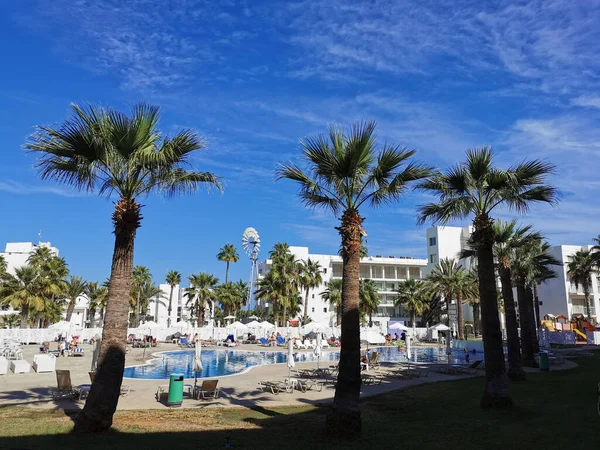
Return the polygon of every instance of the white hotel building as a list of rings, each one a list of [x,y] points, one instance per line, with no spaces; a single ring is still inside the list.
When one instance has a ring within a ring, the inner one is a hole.
[[[414,259],[406,257],[395,257],[370,256],[360,259],[360,277],[364,279],[373,279],[377,286],[381,299],[378,311],[373,317],[374,325],[380,325],[385,326],[392,317],[405,321],[410,321],[402,306],[394,306],[395,291],[399,282],[410,278],[421,279],[425,276],[427,268],[427,261],[423,259]],[[326,289],[326,284],[332,279],[342,279],[342,257],[334,255],[309,254],[309,247],[296,247],[290,246],[290,252],[299,260],[305,260],[310,259],[318,262],[322,268],[322,276],[323,280],[320,286],[309,291],[309,307],[308,314],[313,321],[335,323],[336,317],[336,310],[321,295]],[[273,260],[268,259],[259,264],[259,277],[264,276],[270,269]],[[303,300],[306,293],[303,289],[301,295]],[[268,307],[269,305],[259,304],[258,307]]]

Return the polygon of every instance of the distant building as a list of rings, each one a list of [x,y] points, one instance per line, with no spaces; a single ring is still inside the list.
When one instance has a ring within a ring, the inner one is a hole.
[[[15,268],[18,268],[27,265],[27,260],[37,247],[49,248],[52,254],[58,257],[59,253],[57,248],[51,246],[51,242],[41,242],[37,244],[30,242],[17,242],[13,243],[6,243],[5,250],[0,256],[4,256],[8,267],[7,272],[13,275],[15,274]]]
[[[394,306],[395,291],[399,282],[410,278],[417,279],[422,279],[427,268],[427,260],[404,257],[369,256],[360,259],[360,279],[374,279],[381,299],[378,311],[373,316],[374,325],[380,325],[385,326],[392,318],[407,322],[410,320],[403,306]],[[318,262],[322,268],[322,276],[323,280],[320,286],[309,291],[309,306],[308,315],[313,321],[335,323],[336,317],[336,308],[330,305],[321,295],[326,289],[326,284],[332,279],[342,279],[342,258],[337,255],[329,255],[309,254],[309,247],[298,247],[290,246],[290,252],[299,260],[311,259]],[[263,277],[271,268],[272,260],[268,259],[259,264],[259,278]],[[267,302],[258,302],[257,307],[273,307]],[[304,301],[306,291],[301,289],[301,296]],[[299,316],[303,316],[303,306]]]

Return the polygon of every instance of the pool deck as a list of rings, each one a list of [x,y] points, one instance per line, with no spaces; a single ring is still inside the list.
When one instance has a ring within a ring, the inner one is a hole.
[[[305,394],[295,389],[293,393],[272,394],[258,390],[258,381],[282,380],[288,376],[287,364],[272,364],[263,366],[256,366],[241,374],[210,378],[219,379],[220,397],[215,400],[197,400],[184,397],[182,408],[228,407],[272,407],[288,405],[326,404],[332,402],[335,390],[333,384],[325,384],[321,392],[309,390]],[[36,373],[32,369],[30,373],[0,375],[0,405],[13,405],[60,409],[82,409],[85,400],[77,401],[64,400],[54,401],[50,394],[50,390],[56,387],[56,372]],[[159,384],[168,384],[168,380],[138,379],[125,378],[123,383],[131,388],[129,394],[120,398],[118,409],[123,410],[152,409],[164,409],[168,407],[156,401],[155,393]],[[445,375],[430,371],[428,376],[411,379],[386,378],[381,384],[361,387],[361,397],[369,396],[422,384],[468,377],[474,375]],[[92,346],[85,346],[85,355],[81,357],[57,357],[56,369],[70,370],[73,387],[90,383],[88,372],[91,365]],[[126,366],[144,364],[144,349],[131,349],[126,356]],[[157,349],[146,349],[146,359],[150,359],[153,352],[180,350],[181,348],[173,344],[162,344]],[[24,359],[29,362],[33,362],[33,356],[39,352],[38,345],[25,346],[23,351]],[[236,350],[264,351],[268,349],[254,345],[241,345]],[[573,361],[567,361],[562,366],[552,367],[552,370],[570,369],[577,366]],[[296,369],[315,368],[317,363],[296,363]],[[194,378],[185,380],[185,384],[194,384]],[[331,362],[325,362],[320,365],[327,367]],[[381,372],[387,372],[385,366]],[[484,373],[479,370],[479,377]],[[286,351],[280,348],[275,350]]]

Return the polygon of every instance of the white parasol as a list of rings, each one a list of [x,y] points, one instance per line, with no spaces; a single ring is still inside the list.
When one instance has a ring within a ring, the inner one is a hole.
[[[322,351],[322,337],[321,333],[318,333],[316,339],[316,344],[313,352],[317,358],[317,370],[319,367],[320,358]]]
[[[202,373],[203,369],[203,367],[201,357],[201,341],[197,340],[195,344],[195,348],[193,364],[193,371],[195,372],[195,376],[194,393],[196,388],[197,382],[197,376],[198,372]]]
[[[294,351],[293,344],[293,340],[290,339],[288,342],[288,346],[287,365],[289,370],[288,379],[291,379],[291,369],[295,367],[295,363],[293,351]]]
[[[388,329],[393,330],[400,330],[407,331],[410,329],[399,322],[396,322],[391,325],[388,326]]]

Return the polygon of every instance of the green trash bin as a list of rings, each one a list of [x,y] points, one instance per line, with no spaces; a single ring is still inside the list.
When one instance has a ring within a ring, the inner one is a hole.
[[[549,371],[549,355],[547,351],[540,351],[539,356],[539,369],[543,371]]]
[[[182,403],[183,398],[184,380],[184,374],[171,374],[170,377],[167,406],[172,407],[180,407]]]

